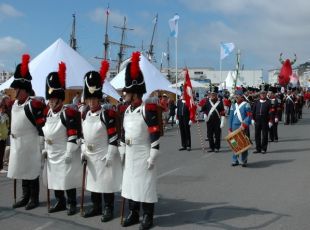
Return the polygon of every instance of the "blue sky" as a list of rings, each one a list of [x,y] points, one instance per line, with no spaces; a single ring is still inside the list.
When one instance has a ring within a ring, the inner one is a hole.
[[[129,56],[133,50],[140,50],[143,42],[145,48],[149,47],[153,25],[152,20],[158,12],[158,27],[154,39],[156,66],[160,66],[161,53],[166,51],[168,38],[170,42],[171,67],[175,62],[175,46],[174,39],[169,37],[169,32],[168,20],[178,13],[180,17],[179,24],[178,49],[178,66],[201,67],[212,67],[219,70],[220,42],[234,42],[236,47],[241,50],[241,64],[246,69],[263,69],[264,71],[275,68],[279,68],[279,54],[283,51],[283,58],[293,58],[295,52],[297,56],[297,65],[309,60],[310,16],[310,1],[298,0],[293,1],[289,0],[236,0],[232,1],[226,0],[134,0],[127,1],[123,0],[106,1],[102,0],[49,0],[29,0],[25,1],[15,0],[0,1],[0,70],[14,70],[16,64],[20,62],[20,56],[27,51],[33,58],[54,42],[59,36],[68,43],[72,22],[72,13],[76,13],[77,21],[76,30],[78,42],[79,53],[95,66],[99,66],[99,60],[94,59],[95,56],[102,56],[103,50],[103,41],[105,30],[105,8],[110,4],[109,35],[111,40],[119,42],[121,31],[111,26],[122,26],[123,16],[127,16],[127,26],[135,30],[127,32],[126,43],[135,46],[135,49],[128,49],[125,55]],[[222,69],[235,69],[235,52],[234,52],[222,61]],[[117,59],[118,47],[111,45],[111,59]],[[167,65],[164,61],[163,66]]]

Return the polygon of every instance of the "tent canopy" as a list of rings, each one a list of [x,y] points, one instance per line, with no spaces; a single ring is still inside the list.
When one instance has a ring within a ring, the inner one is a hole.
[[[176,93],[180,94],[180,93],[177,89],[173,89],[168,86],[172,83],[170,83],[155,66],[148,61],[147,58],[142,55],[140,57],[140,68],[143,74],[146,86],[146,94],[144,94],[143,99],[146,99],[153,91],[160,90],[164,90],[169,92]],[[115,76],[110,82],[114,88],[119,89],[123,89],[125,85],[125,74],[126,68],[125,68]]]
[[[32,86],[37,96],[45,96],[45,83],[47,75],[51,72],[58,71],[58,65],[62,60],[66,65],[66,88],[80,88],[84,86],[84,76],[87,72],[92,70],[96,70],[93,66],[86,61],[81,55],[74,50],[61,39],[59,38],[50,46],[32,60],[29,64],[29,70],[32,76]],[[103,92],[119,101],[120,96],[115,89],[114,89],[108,81],[105,81],[103,88]],[[5,90],[3,89],[9,88],[14,79],[12,77],[0,86],[0,90]]]

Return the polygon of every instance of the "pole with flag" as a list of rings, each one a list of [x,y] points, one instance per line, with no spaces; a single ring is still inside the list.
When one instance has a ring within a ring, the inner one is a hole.
[[[235,47],[234,43],[230,42],[231,43],[227,43],[221,42],[220,45],[220,79],[221,77],[220,81],[222,81],[222,60],[226,57],[233,51]],[[226,86],[225,87],[226,89]]]
[[[173,18],[169,19],[168,24],[169,22],[170,32],[170,36],[175,38],[175,70],[176,86],[178,82],[177,64],[177,45],[178,29],[178,25],[179,15],[177,14],[175,14]],[[176,88],[176,102],[177,100],[177,86]]]
[[[187,67],[185,70],[185,76],[184,87],[183,94],[185,102],[186,105],[189,110],[190,114],[190,120],[194,122],[196,120],[195,115],[196,117],[196,109],[197,107],[194,101],[192,86],[190,79],[189,73]]]

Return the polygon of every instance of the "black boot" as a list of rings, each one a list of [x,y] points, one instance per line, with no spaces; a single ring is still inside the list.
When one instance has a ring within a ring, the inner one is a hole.
[[[144,214],[143,217],[143,219],[140,225],[139,229],[141,230],[145,230],[150,229],[153,225],[153,217],[147,214]]]
[[[29,201],[30,197],[30,181],[28,180],[22,180],[22,196],[19,201],[12,205],[14,206],[12,206],[14,209],[17,208],[26,206]]]
[[[113,219],[114,215],[113,216],[114,198],[114,193],[104,193],[104,198],[105,206],[102,218],[101,219],[102,222],[107,222]]]
[[[64,191],[60,190],[54,190],[54,192],[56,200],[57,200],[55,205],[48,210],[48,213],[52,213],[62,211],[66,209],[66,200],[64,196]]]
[[[142,203],[143,211],[143,219],[140,225],[140,230],[145,230],[150,229],[153,225],[154,206],[154,203]]]
[[[39,177],[33,180],[30,180],[30,199],[28,203],[25,208],[26,210],[30,210],[35,208],[39,206]]]
[[[67,213],[68,216],[74,215],[76,212],[76,189],[70,189],[66,191],[68,200],[68,204]]]
[[[97,193],[91,192],[91,200],[93,204],[92,208],[89,210],[83,213],[83,217],[86,218],[95,216],[100,215],[101,215],[102,211],[102,195],[101,193]]]
[[[139,202],[135,202],[131,200],[128,200],[129,204],[129,208],[130,212],[123,223],[123,227],[126,227],[139,223],[139,216],[140,204]]]

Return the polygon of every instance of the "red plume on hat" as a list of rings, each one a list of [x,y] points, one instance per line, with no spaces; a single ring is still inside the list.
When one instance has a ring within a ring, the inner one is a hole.
[[[101,84],[103,84],[106,78],[107,73],[109,69],[109,62],[107,60],[103,60],[101,63],[100,74],[101,80]]]
[[[30,58],[30,55],[28,54],[24,54],[22,57],[21,70],[20,70],[21,72],[20,73],[23,78],[26,76],[29,70],[28,66]]]
[[[140,59],[140,52],[136,51],[138,52],[133,52],[132,55],[131,60],[131,64],[130,73],[131,79],[135,80],[139,75],[140,69],[139,63]]]
[[[58,72],[59,82],[61,86],[61,87],[65,89],[66,83],[66,64],[64,62],[60,62],[59,65]]]

